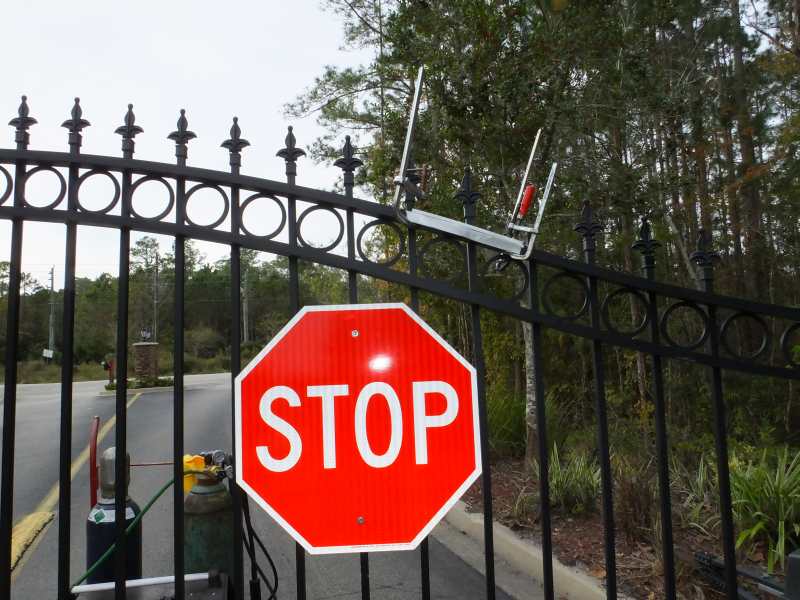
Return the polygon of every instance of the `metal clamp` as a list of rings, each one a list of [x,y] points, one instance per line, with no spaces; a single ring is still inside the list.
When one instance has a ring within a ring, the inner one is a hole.
[[[509,232],[518,232],[526,234],[525,239],[521,240],[509,235],[501,234],[435,214],[413,208],[414,201],[425,199],[424,191],[409,176],[413,135],[417,119],[423,79],[423,67],[420,67],[417,75],[413,100],[410,109],[409,120],[398,177],[394,180],[395,190],[393,204],[396,215],[399,220],[409,226],[417,226],[435,230],[493,248],[515,260],[527,261],[532,254],[535,239],[538,234],[545,206],[553,184],[557,163],[552,165],[543,197],[540,203],[535,224],[532,228],[520,225],[519,221],[524,214],[520,212],[523,195],[540,136],[541,129],[537,134],[513,212],[507,228]]]

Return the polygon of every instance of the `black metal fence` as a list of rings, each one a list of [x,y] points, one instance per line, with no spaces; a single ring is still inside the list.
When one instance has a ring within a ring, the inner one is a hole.
[[[69,599],[70,518],[70,465],[77,225],[92,225],[120,230],[117,342],[116,446],[122,457],[126,448],[126,387],[128,332],[129,254],[132,230],[175,237],[174,444],[174,477],[182,480],[183,433],[184,277],[186,239],[204,240],[229,245],[231,265],[231,369],[233,378],[241,368],[241,247],[288,257],[291,311],[300,310],[299,261],[309,261],[347,271],[350,302],[358,302],[358,274],[408,287],[413,308],[418,310],[420,291],[460,302],[470,310],[472,359],[478,373],[483,455],[488,456],[487,410],[480,312],[489,310],[532,325],[540,469],[540,495],[545,597],[554,599],[545,399],[546,381],[542,378],[543,331],[548,328],[590,340],[593,359],[593,384],[601,471],[607,598],[617,597],[613,496],[606,395],[604,355],[610,347],[631,350],[649,356],[654,414],[665,598],[676,598],[664,381],[665,359],[683,359],[699,364],[708,372],[718,474],[727,597],[736,598],[735,544],[730,491],[723,370],[788,379],[800,379],[800,365],[792,354],[792,340],[800,331],[800,310],[716,295],[713,290],[714,257],[707,232],[690,258],[698,265],[703,292],[654,281],[656,243],[644,218],[635,248],[642,253],[644,278],[596,266],[596,238],[602,229],[587,202],[576,230],[583,237],[583,263],[537,250],[527,264],[514,263],[516,289],[507,298],[491,292],[486,266],[503,259],[497,250],[435,231],[423,231],[400,222],[390,207],[353,198],[354,172],[361,165],[348,139],[337,165],[344,173],[343,195],[298,186],[295,181],[297,160],[305,154],[297,145],[291,127],[279,155],[286,162],[286,183],[240,175],[241,151],[250,144],[242,136],[236,119],[223,146],[230,154],[230,173],[187,167],[188,143],[195,137],[182,110],[177,129],[167,137],[175,142],[177,162],[173,165],[134,159],[135,137],[142,133],[130,105],[117,134],[122,136],[122,158],[81,154],[82,132],[88,125],[76,100],[70,118],[62,124],[69,132],[69,152],[29,151],[29,129],[36,124],[23,97],[18,116],[9,123],[15,128],[16,149],[0,149],[0,218],[11,220],[11,228],[2,445],[2,495],[0,501],[0,597],[10,598],[16,395],[23,231],[26,220],[65,224],[66,231],[60,424],[58,563],[58,599]],[[495,598],[491,466],[485,459],[482,483],[485,538],[486,598]],[[462,258],[465,286],[457,278],[434,278],[424,266],[426,253],[444,244]],[[339,228],[332,243],[319,247],[303,237],[303,222],[314,210],[330,213]],[[190,198],[202,188],[217,192],[222,209],[218,220],[197,225],[186,211]],[[56,199],[44,206],[28,202],[25,184],[39,172],[54,173],[61,187]],[[256,236],[248,230],[244,212],[255,202],[274,203],[280,215],[270,233]],[[164,185],[169,200],[163,211],[153,217],[143,217],[136,190],[151,180]],[[115,191],[105,208],[89,209],[81,201],[81,186],[92,177],[109,178]],[[377,259],[365,248],[370,229],[384,224],[399,237],[396,255]],[[183,573],[183,493],[174,486],[174,567],[176,575]],[[632,327],[615,324],[608,306],[621,296],[640,306],[640,321]],[[669,321],[687,310],[703,324],[696,340],[675,339]],[[578,290],[578,310],[565,315],[552,299],[556,281],[566,281]],[[241,511],[236,506],[234,584],[239,598],[244,590]],[[759,341],[751,352],[729,342],[734,326],[746,318]],[[431,598],[427,539],[420,547],[421,596]],[[476,196],[467,177],[458,195],[464,203],[467,222],[474,220]],[[306,598],[305,550],[296,546],[297,596]],[[116,599],[124,599],[124,543],[116,553]],[[117,536],[124,536],[124,489],[118,485],[115,501]],[[369,556],[361,555],[362,598],[370,598]],[[184,598],[183,578],[176,576],[176,598]],[[124,480],[124,461],[117,461],[116,481]],[[346,251],[336,250],[343,239]]]

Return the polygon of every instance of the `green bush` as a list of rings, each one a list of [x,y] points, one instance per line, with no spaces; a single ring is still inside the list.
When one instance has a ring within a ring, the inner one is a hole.
[[[589,458],[589,454],[583,453],[569,455],[562,461],[559,456],[557,445],[553,445],[549,465],[550,503],[553,508],[561,509],[572,514],[579,514],[591,511],[596,508],[596,499],[600,495],[601,485],[600,470],[595,461]],[[535,474],[538,480],[538,463],[534,463]]]
[[[519,456],[523,454],[525,449],[525,406],[524,399],[516,397],[510,393],[493,393],[490,389],[487,407],[487,412],[490,436],[489,442],[493,453],[505,456]]]
[[[651,541],[657,514],[658,487],[653,467],[652,461],[643,462],[634,458],[625,457],[616,453],[612,458],[612,462],[614,469],[614,506],[616,521],[622,533],[631,541]]]
[[[763,452],[759,460],[741,463],[733,456],[731,463],[731,488],[734,520],[740,533],[737,539],[737,546],[761,542],[767,546],[768,571],[772,572],[777,562],[783,568],[785,556],[800,544],[800,451],[791,456],[788,448],[784,447],[773,460],[769,458],[767,452]]]
[[[209,327],[199,327],[185,332],[185,346],[190,352],[199,358],[213,358],[218,352],[224,348],[225,343],[225,339],[220,333]]]
[[[675,506],[679,520],[683,526],[697,529],[710,538],[719,522],[718,493],[716,470],[713,461],[709,460],[702,454],[695,470],[686,467],[678,460],[673,460],[671,484],[672,489],[677,499]]]

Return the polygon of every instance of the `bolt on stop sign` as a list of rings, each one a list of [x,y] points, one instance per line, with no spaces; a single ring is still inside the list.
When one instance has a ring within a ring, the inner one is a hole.
[[[235,379],[236,482],[298,542],[313,554],[414,549],[481,473],[476,371],[472,366],[403,303],[304,307]]]

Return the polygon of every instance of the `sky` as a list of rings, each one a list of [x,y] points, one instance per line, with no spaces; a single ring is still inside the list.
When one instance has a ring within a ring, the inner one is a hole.
[[[364,51],[342,50],[342,25],[339,17],[324,9],[320,0],[240,0],[236,2],[142,0],[132,3],[87,0],[64,2],[31,0],[2,6],[0,48],[6,58],[0,94],[0,119],[5,123],[16,115],[22,93],[27,95],[31,114],[39,123],[31,128],[31,150],[68,151],[67,130],[59,126],[68,117],[75,97],[80,96],[83,115],[93,125],[85,130],[82,153],[121,156],[121,138],[113,132],[122,122],[128,103],[133,103],[137,124],[145,129],[136,139],[136,158],[174,163],[174,144],[165,137],[175,129],[180,108],[186,108],[190,129],[199,136],[189,144],[189,165],[227,171],[229,154],[219,144],[229,137],[232,116],[238,116],[243,136],[253,144],[243,151],[243,174],[285,181],[284,162],[274,154],[283,144],[287,125],[292,124],[300,147],[307,147],[322,132],[312,117],[289,121],[283,114],[283,105],[312,84],[325,65],[355,65],[370,59]],[[55,288],[60,288],[63,281],[64,225],[25,223],[23,249],[23,269],[43,284],[49,280],[50,266],[55,266]],[[77,275],[93,277],[102,272],[117,273],[118,234],[116,230],[80,227],[78,234]],[[331,189],[341,176],[340,170],[302,158],[298,165],[298,185]],[[46,205],[56,192],[56,177],[45,173],[30,180],[29,201]],[[10,249],[10,223],[0,219],[0,260],[8,260]],[[227,247],[199,243],[200,250],[212,261],[228,253]],[[0,133],[0,148],[15,146],[12,126]],[[99,177],[88,190],[99,197],[105,189]],[[311,227],[324,227],[323,218]],[[165,237],[162,248],[172,244]]]

